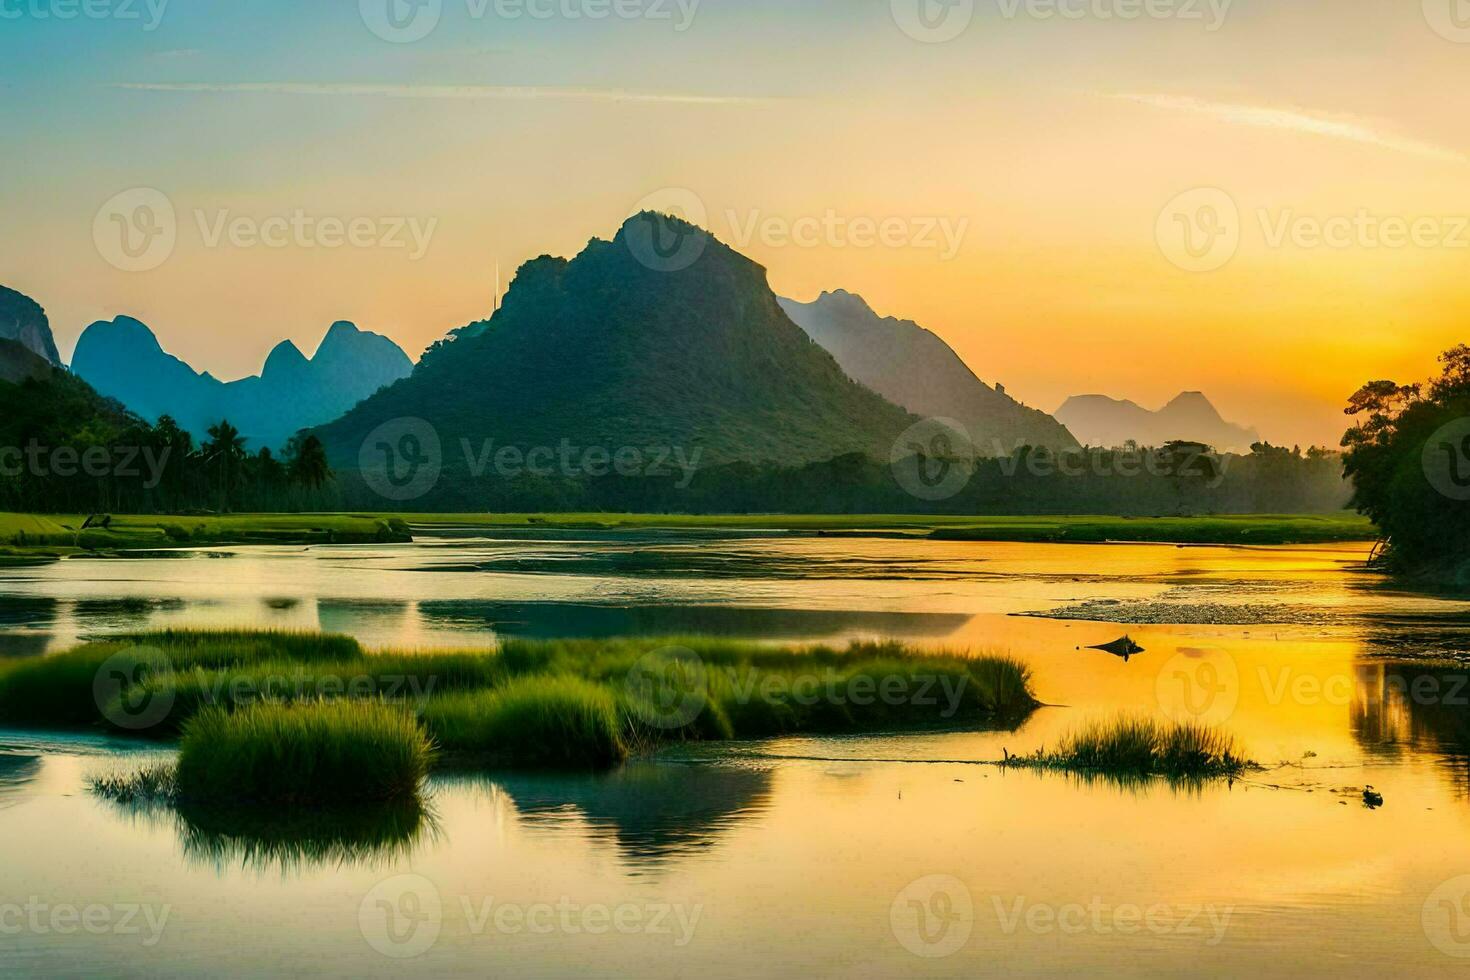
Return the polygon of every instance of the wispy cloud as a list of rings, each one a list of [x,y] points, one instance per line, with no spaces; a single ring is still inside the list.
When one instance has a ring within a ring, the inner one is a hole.
[[[1189,97],[1155,94],[1119,93],[1106,96],[1159,109],[1206,115],[1230,124],[1295,131],[1376,146],[1398,152],[1440,160],[1470,162],[1465,153],[1427,142],[1401,136],[1375,128],[1370,122],[1354,118],[1325,116],[1298,110],[1212,102]]]
[[[751,97],[629,91],[620,89],[503,86],[334,83],[276,82],[244,83],[154,83],[128,82],[111,84],[109,88],[148,92],[256,94],[455,100],[506,100],[517,101],[554,100],[586,102],[697,105],[733,105],[762,103],[768,99]]]

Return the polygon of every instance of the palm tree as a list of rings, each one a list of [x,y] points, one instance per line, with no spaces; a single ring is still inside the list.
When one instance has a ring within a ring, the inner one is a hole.
[[[290,465],[290,480],[313,491],[319,491],[324,484],[334,479],[334,474],[330,467],[324,446],[316,435],[312,434],[292,440],[292,457]]]
[[[222,420],[217,424],[208,428],[209,441],[201,448],[205,463],[218,474],[220,498],[220,513],[229,511],[229,495],[239,481],[240,473],[246,458],[245,441],[237,429],[226,420]]]

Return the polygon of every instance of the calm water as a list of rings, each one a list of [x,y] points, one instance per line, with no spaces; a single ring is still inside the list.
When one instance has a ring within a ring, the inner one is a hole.
[[[233,549],[168,558],[82,560],[0,571],[0,657],[42,656],[84,637],[163,624],[282,626],[352,632],[374,646],[492,646],[499,635],[604,636],[698,631],[756,638],[833,641],[890,635],[937,647],[1008,650],[1033,664],[1044,708],[1016,731],[780,741],[662,758],[602,778],[513,776],[435,780],[427,818],[344,822],[287,836],[180,815],[123,811],[85,795],[88,775],[145,764],[158,751],[98,740],[0,733],[0,973],[28,975],[294,974],[740,977],[1054,975],[1462,975],[1470,964],[1470,695],[1461,661],[1470,657],[1470,603],[1399,592],[1356,570],[1366,547],[1258,549],[1027,545],[755,536],[560,536],[537,539],[443,538],[405,547]],[[1222,723],[1270,770],[1233,785],[1125,787],[969,765],[1046,744],[1080,721],[1122,708]],[[1134,626],[1024,615],[1080,605],[1110,619],[1141,612],[1168,625]],[[1148,649],[1128,662],[1082,648],[1126,632]],[[1360,802],[1369,783],[1387,799],[1381,810]]]

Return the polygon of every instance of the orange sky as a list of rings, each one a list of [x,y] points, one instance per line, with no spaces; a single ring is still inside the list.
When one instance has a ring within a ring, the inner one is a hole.
[[[862,293],[879,312],[914,319],[947,339],[982,377],[1049,411],[1071,394],[1097,391],[1156,407],[1184,388],[1207,391],[1226,415],[1279,442],[1336,443],[1343,399],[1368,378],[1427,376],[1438,351],[1465,339],[1470,169],[1462,127],[1470,101],[1470,46],[1410,4],[1234,4],[1217,30],[1181,20],[1043,20],[981,4],[970,27],[947,43],[921,43],[899,29],[888,2],[704,2],[685,31],[657,21],[485,23],[450,5],[432,35],[413,44],[386,44],[353,15],[283,6],[278,20],[172,13],[153,31],[25,22],[0,42],[17,80],[0,116],[24,163],[7,173],[0,279],[46,305],[64,353],[91,320],[128,313],[150,323],[167,349],[225,379],[257,371],[271,345],[288,336],[309,352],[336,318],[389,334],[414,355],[446,331],[489,313],[497,261],[506,272],[538,253],[573,254],[593,235],[607,236],[648,194],[674,187],[697,199],[716,235],[768,266],[775,290],[802,300],[838,286]],[[164,261],[142,272],[119,269],[96,243],[93,227],[104,201],[137,186],[158,189],[176,212],[176,242]],[[433,229],[422,257],[405,248],[209,240],[220,217],[259,223],[297,212],[389,229],[399,217]],[[796,244],[781,233],[832,218],[898,229],[890,244],[856,242],[844,230]],[[1198,233],[1215,217],[1225,232],[1203,271],[1179,267],[1181,219]],[[1331,245],[1312,239],[1313,222],[1356,223]],[[1389,246],[1377,238],[1419,221],[1419,241]],[[922,233],[932,223],[964,234],[932,248]],[[1199,211],[1223,193],[1236,215]]]

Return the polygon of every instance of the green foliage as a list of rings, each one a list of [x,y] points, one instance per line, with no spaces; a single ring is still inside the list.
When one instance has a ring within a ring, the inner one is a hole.
[[[215,706],[203,709],[186,724],[180,746],[176,783],[180,798],[205,803],[240,803],[302,805],[414,799],[434,757],[433,747],[410,711],[373,701],[344,700],[296,705],[259,703],[231,712]]]
[[[422,711],[423,722],[439,747],[456,758],[496,766],[524,768],[608,768],[627,757],[616,700],[607,687],[565,674],[519,678],[495,690],[451,695],[430,700]]]
[[[1054,751],[1041,750],[1032,756],[1009,760],[1010,764],[1068,771],[1084,774],[1093,773],[1127,776],[1160,776],[1178,779],[1238,776],[1254,765],[1240,753],[1233,738],[1220,730],[1199,724],[1163,722],[1152,718],[1125,716],[1106,721],[1095,722],[1067,736]]]
[[[1470,585],[1470,504],[1463,495],[1470,492],[1470,347],[1462,345],[1441,355],[1442,375],[1426,385],[1402,386],[1389,381],[1376,381],[1364,386],[1351,400],[1347,412],[1360,420],[1345,438],[1347,471],[1355,483],[1354,505],[1378,525],[1387,543],[1384,559],[1395,572],[1461,586]]]

